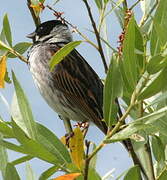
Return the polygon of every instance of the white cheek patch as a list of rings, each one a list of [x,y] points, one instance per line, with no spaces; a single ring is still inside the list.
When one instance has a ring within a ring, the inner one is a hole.
[[[36,43],[39,39],[39,36],[37,34],[35,37],[35,38]]]

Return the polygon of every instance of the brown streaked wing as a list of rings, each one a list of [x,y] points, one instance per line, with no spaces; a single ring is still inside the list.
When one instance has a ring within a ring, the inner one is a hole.
[[[87,62],[84,59],[75,49],[56,66],[53,72],[54,75],[55,85],[60,91],[64,93],[64,95],[71,103],[72,104],[78,107],[80,111],[81,111],[88,117],[100,128],[99,125],[100,126],[104,126],[104,123],[100,120],[103,118],[102,106],[103,96],[103,85],[101,81],[97,75]],[[104,127],[100,127],[103,129],[104,129]],[[105,130],[106,132],[106,128],[105,126]]]

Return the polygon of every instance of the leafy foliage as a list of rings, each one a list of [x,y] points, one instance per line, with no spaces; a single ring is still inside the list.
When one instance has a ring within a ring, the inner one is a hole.
[[[166,76],[167,72],[167,20],[167,5],[166,1],[147,0],[141,1],[142,17],[140,23],[137,22],[134,7],[138,5],[139,1],[128,8],[126,1],[121,0],[117,1],[99,0],[93,0],[96,6],[99,14],[99,22],[94,23],[92,19],[90,8],[88,3],[88,13],[94,29],[94,33],[98,43],[96,44],[80,33],[86,42],[94,46],[104,62],[108,56],[110,62],[104,82],[104,96],[103,100],[104,120],[108,127],[108,132],[106,136],[99,145],[93,145],[91,152],[89,148],[93,143],[88,143],[85,149],[84,142],[84,135],[79,128],[74,129],[74,133],[70,140],[64,144],[57,136],[46,127],[36,122],[29,103],[25,93],[13,71],[12,76],[15,93],[13,97],[10,114],[11,120],[7,122],[0,117],[0,169],[4,179],[20,180],[20,178],[15,167],[16,164],[21,164],[34,158],[37,158],[51,164],[51,167],[43,172],[39,179],[44,180],[55,174],[59,170],[66,174],[54,179],[74,179],[81,180],[86,177],[90,180],[97,179],[102,179],[96,170],[96,165],[97,153],[107,144],[120,141],[129,142],[133,151],[130,151],[133,160],[136,164],[122,174],[125,180],[132,179],[136,180],[141,179],[152,179],[163,180],[167,178],[166,163],[166,147],[167,143],[166,136],[167,122],[166,124],[167,112],[167,80]],[[12,30],[8,16],[5,14],[2,25],[2,30],[0,36],[0,88],[5,88],[5,82],[11,82],[7,70],[8,68],[9,58],[18,58],[27,64],[27,60],[23,55],[32,44],[24,41],[13,45],[13,41]],[[120,33],[118,50],[112,47],[108,37],[110,30],[108,24],[114,13],[117,18],[122,29]],[[66,56],[79,45],[85,41],[73,41],[62,48],[54,55],[49,64],[51,70]],[[41,11],[44,10],[44,0],[31,0],[31,6],[30,7],[33,19],[40,18]],[[21,157],[9,163],[7,153],[7,149],[21,153]],[[27,164],[27,179],[36,179],[29,164]],[[18,141],[9,141],[9,137]],[[107,54],[105,50],[100,48],[105,46]],[[84,0],[87,4],[88,0]],[[117,179],[121,179],[120,175]],[[113,50],[113,55],[110,50]]]

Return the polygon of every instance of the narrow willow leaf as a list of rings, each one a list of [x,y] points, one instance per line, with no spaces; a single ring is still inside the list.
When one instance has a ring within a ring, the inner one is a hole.
[[[0,170],[2,173],[3,178],[5,178],[5,172],[8,161],[8,157],[6,148],[5,147],[0,145]],[[0,133],[0,139],[1,141],[3,139],[3,135],[2,137]]]
[[[140,0],[141,9],[143,13],[143,16],[145,16],[149,13],[152,8],[153,4],[154,6],[155,0],[142,0],[141,2]]]
[[[10,52],[11,48],[2,41],[0,39],[0,49],[5,50],[9,50]]]
[[[115,176],[113,174],[115,170],[115,168],[111,170],[105,174],[102,178],[102,180],[108,180],[113,178]]]
[[[5,179],[6,180],[21,180],[18,173],[17,172],[15,167],[10,163],[8,163],[6,168]]]
[[[14,121],[19,124],[20,128],[24,129],[22,130],[26,129],[29,137],[35,140],[35,138],[37,135],[36,123],[35,123],[30,106],[26,96],[17,79],[14,73],[13,71],[12,74],[15,90],[17,99],[16,100],[15,107],[13,107],[14,109],[17,108],[17,102],[21,115],[22,118],[17,119],[17,116],[13,117]],[[20,122],[17,121],[19,120]]]
[[[140,100],[146,99],[153,96],[154,95],[162,91],[165,86],[166,86],[167,80],[166,76],[167,72],[167,68],[166,67],[163,71],[162,69],[162,73],[161,71],[160,73],[157,78],[156,78],[142,91],[138,98]]]
[[[5,81],[6,82],[10,84],[12,82],[9,76],[9,74],[7,70],[6,71],[4,79]]]
[[[6,147],[6,148],[11,150],[17,152],[25,154],[29,153],[24,149],[24,147],[23,146],[19,146],[4,140],[0,140],[0,145]]]
[[[4,88],[5,86],[5,81],[6,67],[6,62],[7,56],[5,55],[1,57],[0,60],[0,88]]]
[[[57,64],[66,56],[79,45],[80,45],[82,41],[74,41],[72,42],[71,42],[66,45],[56,52],[52,58],[51,59],[49,65],[50,63],[50,68],[52,71],[56,64]]]
[[[60,169],[59,168],[56,164],[55,166],[52,166],[52,167],[48,169],[40,175],[39,180],[45,180],[49,178],[51,176]]]
[[[48,129],[42,125],[38,123],[37,124],[38,134],[37,141],[41,144],[50,152],[56,156],[60,163],[61,161],[62,165],[64,163],[71,163],[71,160],[70,155],[67,149],[63,143]]]
[[[98,9],[101,10],[103,8],[103,4],[102,0],[94,0]]]
[[[165,161],[165,146],[163,144],[161,140],[158,136],[152,136],[152,150],[154,157],[157,162],[160,162],[161,160]]]
[[[90,167],[91,167],[95,169],[96,168],[97,160],[97,155],[98,154],[94,155],[90,162]],[[93,142],[93,146],[92,153],[96,148],[96,146]],[[91,144],[92,144],[92,143],[91,142]]]
[[[163,35],[167,34],[167,22],[163,19],[167,19],[167,13],[166,8],[167,10],[167,4],[164,0],[160,0],[159,3],[158,7],[155,13],[154,20],[153,28],[152,31],[151,36],[150,47],[151,55],[153,56],[159,54],[162,48],[166,43],[167,39],[167,37]]]
[[[29,180],[35,180],[38,178],[36,178],[34,173],[29,163],[27,161],[26,164],[26,179]]]
[[[26,50],[27,52],[27,49],[33,44],[31,43],[26,42],[22,42],[17,44],[13,47],[14,50],[20,54],[23,54]],[[8,56],[10,58],[15,58],[18,56],[14,56],[16,55],[10,53]]]
[[[136,29],[136,23],[134,18],[133,15],[129,22],[126,32],[124,41],[123,46],[123,58],[122,62],[123,66],[123,70],[124,70],[127,81],[127,82],[132,89],[134,89],[137,83],[138,71],[137,64],[137,59],[135,53],[135,39],[136,33],[135,35]]]
[[[130,125],[118,133],[116,133],[116,134],[111,137],[113,138],[103,141],[108,144],[109,143],[111,143],[124,140],[130,138],[131,138],[132,135],[141,130],[152,128],[148,125],[146,125],[141,123],[137,123],[137,124]],[[133,137],[132,139],[134,139]]]
[[[115,8],[114,12],[122,29],[123,29],[124,25],[124,10],[119,8]]]
[[[0,34],[0,41],[6,43],[5,34],[3,28]],[[0,45],[0,56],[3,56],[6,52],[7,54],[7,50],[4,48],[3,47],[3,46]]]
[[[111,59],[111,64],[108,71],[105,83],[104,90],[104,110],[104,117],[105,121],[110,128],[115,122],[117,115],[118,108],[116,102],[115,104],[115,99],[122,96],[123,88],[122,84],[122,80],[120,71],[119,66],[117,59],[113,56],[112,61]]]
[[[160,55],[155,55],[157,56],[153,56],[150,60],[147,66],[147,70],[149,74],[154,74],[165,68],[167,65],[167,57],[164,57]]]
[[[5,14],[3,21],[3,28],[6,38],[7,41],[11,48],[12,46],[12,36],[9,22],[7,14]]]
[[[145,67],[145,63],[144,52],[144,41],[141,31],[136,22],[135,23],[135,53],[137,66],[138,72],[139,73],[141,74],[143,71]]]
[[[153,106],[155,104],[161,103],[162,101],[167,100],[167,92],[165,92],[163,93],[156,98],[145,107],[147,108]]]
[[[12,124],[14,132],[18,141],[21,145],[21,147],[22,147],[28,152],[25,154],[28,154],[32,156],[37,157],[41,159],[50,163],[54,164],[58,163],[57,164],[63,163],[59,161],[54,154],[48,151],[43,145],[38,142],[34,140],[29,138],[21,128],[13,121],[13,126]]]
[[[5,137],[12,138],[16,137],[15,136],[11,127],[8,126],[6,122],[5,122],[0,119],[0,133]]]
[[[124,180],[131,180],[129,179],[137,180],[141,180],[141,178],[140,171],[138,166],[133,166],[135,167],[130,168],[124,177]]]
[[[157,177],[157,180],[166,180],[167,178],[167,172],[166,168],[161,172],[159,177]]]
[[[81,128],[75,128],[74,131],[74,135],[70,138],[69,142],[69,146],[71,154],[71,157],[73,162],[76,166],[77,168],[78,166],[78,169],[82,170],[84,163],[84,140],[82,132],[80,129]]]
[[[157,130],[157,126],[154,126],[154,122],[155,122],[159,119],[166,115],[167,115],[167,107],[165,107],[155,112],[141,118],[137,119],[134,121],[130,123],[129,124],[128,126],[114,135],[113,134],[112,138],[104,142],[109,143],[111,143],[117,141],[123,140],[129,138],[131,138],[131,134],[132,135],[137,132],[141,130],[149,129],[153,129]]]
[[[11,162],[12,165],[17,165],[23,163],[32,159],[33,159],[33,156],[27,155],[25,156],[24,156]]]
[[[89,172],[88,177],[89,180],[102,180],[100,176],[94,168],[89,168]]]

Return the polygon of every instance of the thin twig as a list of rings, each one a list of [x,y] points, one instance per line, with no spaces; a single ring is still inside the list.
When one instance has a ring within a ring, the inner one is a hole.
[[[156,1],[155,3],[147,15],[143,17],[142,18],[139,25],[140,27],[143,26],[148,19],[150,17],[151,17],[152,12],[154,11],[157,6],[159,1],[157,0]]]
[[[135,3],[128,9],[131,10],[141,1],[143,0],[139,0],[135,2]]]
[[[68,134],[68,135],[72,133],[73,131],[70,121],[70,119],[61,117],[59,116],[63,121],[65,129]]]
[[[23,56],[13,49],[11,47],[9,50],[10,54],[11,53],[18,57],[19,59],[25,63],[28,63],[28,60]]]
[[[39,16],[37,17],[32,7],[31,6],[31,0],[27,0],[27,5],[33,19],[34,23],[36,26],[37,27],[40,23],[41,25],[41,22]]]
[[[90,141],[85,140],[87,141],[85,141],[86,149],[85,161],[84,174],[84,180],[88,180],[89,166],[90,161],[88,157],[89,153]]]
[[[97,45],[93,43],[93,42],[88,39],[90,38],[88,38],[77,29],[77,27],[72,24],[60,15],[56,17],[58,18],[63,22],[67,24],[72,27],[74,31],[78,33],[84,40],[90,44],[96,49],[98,50],[98,49]],[[58,12],[54,10],[51,6],[47,5],[44,7],[46,7],[52,11],[53,11],[55,16],[57,15],[55,14],[60,14]]]
[[[105,57],[102,46],[99,33],[97,29],[95,21],[94,21],[90,6],[89,5],[87,1],[88,0],[83,0],[83,2],[84,2],[87,9],[90,20],[91,20],[92,26],[94,30],[96,38],[98,45],[98,50],[101,56],[105,71],[107,74],[108,68]]]
[[[124,0],[123,3],[123,7],[124,11],[128,10],[128,7],[127,0]]]

